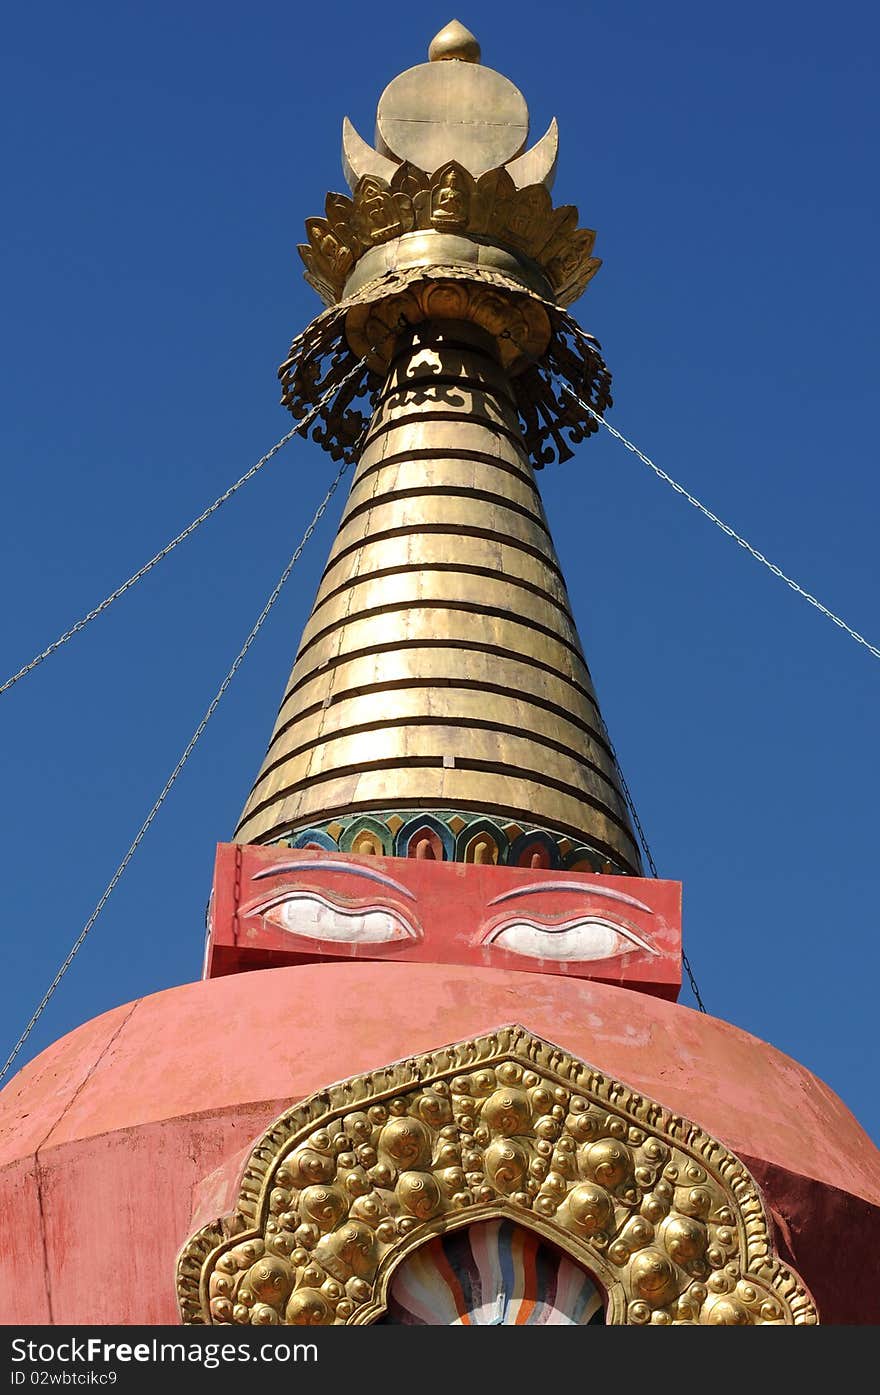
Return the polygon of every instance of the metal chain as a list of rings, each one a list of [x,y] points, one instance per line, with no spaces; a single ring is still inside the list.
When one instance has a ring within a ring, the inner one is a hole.
[[[698,986],[687,955],[682,945],[682,962],[687,974],[690,986],[698,1006],[700,1012],[707,1014],[707,1010],[702,1000]]]
[[[562,379],[559,386],[586,412],[641,461],[712,523],[794,591],[818,610],[859,644],[863,646],[875,657],[880,658],[880,650],[807,591],[715,514],[611,425],[587,403]],[[654,876],[657,877],[656,867],[611,743],[609,739],[626,799]],[[682,961],[700,1011],[706,1012],[689,960],[682,949]]]
[[[655,879],[659,879],[659,872],[627,782],[623,773],[620,761],[604,720],[600,715],[605,739],[612,756],[624,796],[652,875]],[[708,1014],[689,960],[682,945],[682,963],[688,977],[689,983],[700,1012]]]
[[[624,437],[576,393],[565,381],[560,379],[560,386],[584,410],[677,491],[734,539],[798,591],[824,611],[823,607],[788,578],[778,569],[707,509]],[[659,878],[658,870],[616,751],[605,724],[602,718],[605,737],[613,758],[626,802],[653,877]],[[690,987],[700,1012],[708,1015],[688,956],[682,945],[682,963],[687,975]]]
[[[302,433],[331,398],[340,391],[365,365],[363,357],[340,382],[323,395],[319,402],[259,460],[183,530],[128,579],[17,672],[0,685],[0,695],[7,691],[97,617],[145,576],[177,546],[191,535],[285,446],[296,435]]]
[[[277,600],[284,586],[330,502],[348,466],[344,461],[300,542],[277,582],[239,652],[133,841],[33,1014],[0,1072],[2,1082],[67,971],[121,878],[179,776]]]
[[[851,637],[854,641],[863,646],[876,658],[880,658],[880,650],[791,578],[682,486],[611,425],[587,403],[564,381],[560,380],[561,387],[584,410],[642,462],[705,517],[752,556],[757,561]]]
[[[629,810],[653,877],[658,879],[659,873],[649,845],[627,782],[624,775],[616,749],[611,739],[604,719],[599,713],[600,718],[606,743],[612,756],[625,800]]]

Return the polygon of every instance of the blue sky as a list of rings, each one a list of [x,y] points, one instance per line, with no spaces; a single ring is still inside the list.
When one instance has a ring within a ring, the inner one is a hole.
[[[49,3],[6,14],[0,85],[5,137],[2,283],[2,665],[5,677],[137,567],[288,429],[274,374],[292,336],[319,310],[294,253],[305,216],[321,213],[326,189],[340,188],[339,127],[346,112],[366,136],[384,83],[423,58],[430,36],[451,17],[447,8],[192,3]],[[577,203],[606,263],[574,311],[602,343],[615,378],[614,424],[849,622],[878,644],[876,381],[878,377],[876,6],[807,3],[508,5],[472,2],[458,14],[480,37],[485,61],[517,81],[530,103],[535,136],[557,115],[563,139],[555,199]],[[709,1010],[788,1051],[827,1081],[880,1138],[875,1019],[878,970],[877,722],[880,664],[767,574],[608,438],[543,473],[541,485],[601,703],[662,874],[683,880],[686,944]],[[330,479],[333,466],[317,446],[297,441],[133,593],[0,702],[5,918],[0,1014],[8,1049],[73,941],[205,708]],[[29,1042],[29,1055],[90,1016],[135,996],[198,977],[215,842],[229,838],[257,767],[339,513],[333,508],[157,823]]]

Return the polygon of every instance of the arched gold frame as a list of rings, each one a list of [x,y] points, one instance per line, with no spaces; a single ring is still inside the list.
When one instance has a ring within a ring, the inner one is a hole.
[[[815,1304],[798,1276],[777,1259],[758,1186],[741,1161],[700,1127],[516,1025],[338,1083],[293,1106],[274,1122],[250,1153],[235,1212],[194,1234],[179,1255],[177,1289],[182,1322],[200,1324],[366,1325],[384,1312],[388,1283],[397,1265],[428,1239],[479,1220],[502,1216],[533,1229],[592,1272],[607,1293],[607,1324],[805,1325],[819,1322]]]

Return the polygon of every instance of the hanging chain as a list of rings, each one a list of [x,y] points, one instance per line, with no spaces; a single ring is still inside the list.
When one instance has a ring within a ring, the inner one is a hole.
[[[594,420],[709,521],[763,566],[875,657],[880,658],[880,650],[810,593],[726,523],[645,454],[580,397],[564,380],[559,379],[560,387],[570,397]],[[609,738],[609,746],[614,757],[624,794],[653,875],[657,876],[656,866],[612,744]],[[689,960],[682,948],[682,960],[691,988],[700,1011],[706,1012]]]
[[[343,389],[365,365],[363,357],[341,381],[329,390],[290,431],[285,434],[275,445],[182,531],[121,585],[19,670],[0,685],[0,696],[8,690],[100,615],[115,601],[121,597],[175,549],[178,545],[189,537],[230,498],[262,469],[294,436],[303,432],[332,397]]]
[[[702,1000],[698,986],[687,955],[682,945],[682,962],[687,974],[690,986],[693,993],[699,1009],[702,1013],[707,1014],[707,1010]]]
[[[623,794],[652,875],[655,879],[659,879],[659,872],[635,805],[632,795],[622,769],[616,749],[612,741],[602,714],[599,714],[605,740],[613,759]],[[689,960],[682,945],[682,964],[686,971],[691,989],[700,1011],[708,1015]]]
[[[562,380],[559,381],[562,389],[596,420],[654,470],[726,532],[750,551],[754,550],[677,484],[611,426],[591,407]],[[605,738],[614,761],[623,794],[647,860],[652,875],[655,879],[659,877],[658,869],[616,751],[603,718],[602,721]],[[700,1012],[708,1015],[691,964],[682,944],[682,963],[688,978],[689,984]],[[759,554],[754,554],[780,576],[784,576]],[[799,590],[795,583],[789,583]]]
[[[628,450],[635,455],[664,482],[680,495],[707,519],[795,592],[859,644],[863,646],[876,658],[880,658],[880,650],[827,607],[722,520],[611,425],[587,403],[564,381],[560,380],[561,388],[585,411]]]
[[[142,825],[76,940],[39,1003],[0,1072],[2,1082],[86,939],[128,866],[205,730],[214,713],[279,597],[284,586],[330,502],[348,466],[344,461],[300,542],[268,598],[259,616]]]

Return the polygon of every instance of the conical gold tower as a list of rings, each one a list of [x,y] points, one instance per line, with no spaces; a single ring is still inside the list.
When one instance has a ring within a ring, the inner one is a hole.
[[[317,439],[357,460],[352,488],[282,702],[268,751],[236,831],[236,840],[447,858],[640,873],[638,849],[534,476],[553,448],[565,455],[562,429],[582,438],[595,423],[564,408],[549,376],[560,369],[601,408],[608,401],[606,372],[595,349],[560,309],[595,271],[591,234],[576,228],[576,210],[553,209],[546,187],[555,164],[555,138],[524,151],[528,113],[514,85],[469,58],[449,54],[446,41],[431,46],[436,58],[393,81],[379,104],[377,152],[345,125],[344,154],[355,197],[328,196],[328,220],[310,220],[307,273],[333,305],[298,342],[282,372],[288,406],[302,412],[308,389],[316,393],[316,359],[333,348],[337,371],[363,355],[373,410],[364,439],[353,445],[348,399],[325,417]],[[446,119],[453,98],[475,116],[466,129]]]

